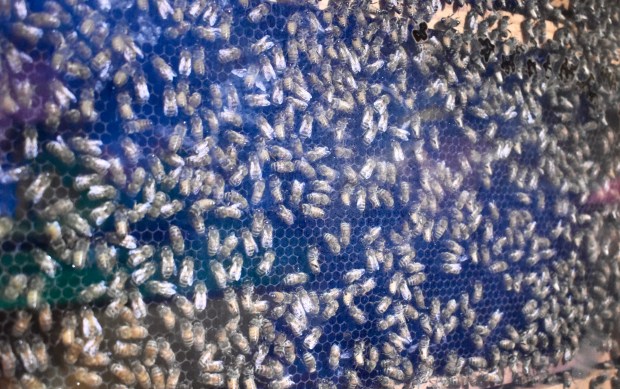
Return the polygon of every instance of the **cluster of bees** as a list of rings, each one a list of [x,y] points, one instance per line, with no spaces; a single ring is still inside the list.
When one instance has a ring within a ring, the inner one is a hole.
[[[516,383],[548,382],[550,367],[571,362],[582,346],[613,352],[619,278],[616,181],[617,65],[616,61],[618,10],[601,2],[578,2],[566,12],[545,0],[504,2],[336,1],[322,8],[312,2],[189,0],[47,0],[40,4],[19,0],[0,4],[0,137],[16,148],[1,159],[0,185],[18,196],[18,206],[0,217],[0,238],[5,244],[21,236],[24,244],[2,246],[0,300],[10,308],[8,332],[0,335],[0,364],[3,387],[41,388],[74,386],[128,388],[237,387],[389,387],[430,383],[438,387],[503,384],[508,370]],[[68,303],[56,303],[48,292],[70,273],[89,279]],[[467,13],[463,23],[447,17],[429,29],[426,22],[443,6]],[[523,40],[510,35],[507,11],[523,15]],[[546,20],[559,26],[554,36],[546,36]]]

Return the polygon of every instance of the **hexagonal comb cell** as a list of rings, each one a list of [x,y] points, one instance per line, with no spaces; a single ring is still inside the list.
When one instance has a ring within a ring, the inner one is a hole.
[[[437,386],[498,385],[509,379],[524,384],[553,379],[553,367],[575,360],[585,345],[604,351],[612,350],[617,307],[616,148],[617,103],[616,6],[572,3],[567,10],[536,2],[485,3],[402,1],[316,4],[312,1],[128,0],[19,2],[0,4],[0,195],[0,361],[6,386],[167,387],[392,387],[437,382]],[[510,28],[512,17],[522,20],[520,37]],[[455,15],[437,21],[437,15],[453,7]],[[549,23],[557,25],[553,36],[544,29]]]

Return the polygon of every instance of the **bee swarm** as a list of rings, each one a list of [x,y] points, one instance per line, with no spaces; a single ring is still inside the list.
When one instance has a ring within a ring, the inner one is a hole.
[[[616,339],[620,272],[618,218],[620,151],[615,140],[618,123],[618,9],[613,2],[575,1],[563,9],[546,0],[480,2],[403,0],[331,2],[320,9],[314,1],[200,0],[48,0],[41,2],[18,0],[0,3],[0,189],[5,198],[0,207],[0,323],[0,368],[3,388],[98,387],[180,388],[409,387],[430,382],[438,386],[500,386],[508,370],[517,385],[573,381],[569,371],[554,375],[556,365],[570,364],[583,349],[619,355]],[[463,23],[448,17],[428,27],[438,8],[467,12]],[[510,36],[508,12],[521,15],[523,40]],[[600,374],[591,384],[600,385],[609,378]],[[548,37],[546,23],[558,26]]]

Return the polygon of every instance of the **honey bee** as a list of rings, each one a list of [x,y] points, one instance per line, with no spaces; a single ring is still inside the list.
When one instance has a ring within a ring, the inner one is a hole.
[[[266,107],[271,105],[268,94],[247,94],[244,99],[246,103],[249,107]],[[266,128],[265,123],[261,123],[259,120],[258,124],[263,124],[263,126],[258,128],[263,131],[267,134],[266,138],[273,138],[273,128]]]
[[[145,245],[138,248],[129,251],[128,263],[131,267],[135,267],[141,264],[152,257],[154,254],[154,247],[150,245]],[[162,249],[162,253],[165,251]]]
[[[193,319],[195,310],[193,305],[186,297],[178,295],[174,297],[174,302],[176,306],[183,315],[184,316],[190,319]],[[173,324],[172,319],[172,315],[171,317],[166,309],[166,317],[162,316],[165,323],[169,324]],[[162,315],[162,312],[159,313]]]
[[[171,347],[169,342],[162,338],[158,338],[157,340],[159,348],[159,355],[162,359],[169,367],[175,365],[176,361],[176,357],[174,352]]]
[[[123,293],[113,299],[106,307],[105,312],[106,317],[114,319],[118,317],[128,300],[126,293]]]
[[[219,37],[221,36],[221,28],[211,27],[197,26],[192,29],[193,34],[198,38],[203,39],[209,42],[213,42]]]
[[[109,354],[104,352],[94,351],[89,351],[95,354],[91,354],[85,350],[80,359],[80,363],[88,367],[94,368],[110,366],[111,362],[111,358]]]
[[[148,336],[148,332],[147,328],[139,325],[123,325],[116,328],[116,334],[119,339],[128,340],[136,340],[143,339]]]
[[[184,48],[181,52],[179,56],[178,73],[184,77],[189,77],[191,73],[192,69],[192,55],[188,49]]]
[[[275,261],[275,252],[272,250],[267,250],[263,256],[256,269],[256,273],[261,276],[269,275]]]
[[[259,237],[261,234],[264,228],[265,218],[265,214],[263,210],[259,209],[254,212],[252,216],[251,229],[251,235],[254,237]]]
[[[297,33],[299,23],[301,19],[301,15],[300,14],[296,12],[291,16],[287,19],[286,26],[287,31],[289,35],[290,36],[295,36]]]
[[[194,291],[194,307],[196,311],[201,312],[206,309],[207,301],[207,288],[203,281],[199,281],[196,285]]]
[[[293,305],[290,305],[290,312],[286,312],[284,315],[284,319],[291,330],[296,336],[300,336],[307,329],[308,323],[307,316],[299,299],[295,299],[291,301]]]
[[[110,167],[109,171],[112,182],[117,186],[115,187],[123,188],[127,185],[127,176],[125,173],[124,168],[122,162],[120,158],[113,158],[109,161],[110,163]],[[109,196],[112,196],[111,191]]]
[[[161,319],[165,328],[169,331],[175,328],[176,320],[176,316],[172,310],[167,305],[161,304],[157,306],[157,312]]]
[[[98,373],[90,371],[82,367],[79,367],[73,372],[72,377],[78,384],[82,384],[88,387],[100,387],[103,383],[103,379]]]
[[[89,303],[103,296],[107,291],[107,286],[104,281],[98,283],[92,284],[87,287],[81,291],[78,295],[78,300],[84,303]]]
[[[144,350],[142,354],[143,358],[142,362],[143,362],[144,366],[149,367],[153,366],[156,360],[159,350],[158,344],[155,340],[151,339],[146,342],[144,346]],[[174,328],[174,323],[172,327]]]
[[[230,257],[231,253],[238,246],[239,240],[234,232],[233,232],[224,239],[218,253],[218,258],[223,259]]]
[[[133,73],[132,78],[134,89],[134,93],[136,100],[138,104],[145,104],[150,98],[150,92],[146,80],[146,78],[143,72],[139,70],[137,70]],[[152,127],[152,122],[147,119],[138,119],[131,121],[127,122],[126,127],[126,131],[129,133],[142,132],[147,130]]]
[[[33,257],[35,261],[43,273],[45,273],[48,277],[53,278],[55,277],[56,271],[59,266],[57,262],[52,259],[53,258],[43,251],[37,248],[35,248],[32,252]]]
[[[181,264],[181,268],[179,274],[179,286],[184,287],[192,286],[193,282],[194,274],[194,260],[190,257],[186,257]]]
[[[299,272],[295,273],[290,273],[285,276],[282,281],[284,285],[291,286],[299,285],[303,284],[307,282],[309,278],[307,274],[302,272]]]
[[[218,288],[222,289],[226,288],[228,281],[228,276],[224,267],[220,262],[213,260],[209,262],[209,268],[210,268]]]
[[[219,62],[224,64],[227,63],[236,61],[240,59],[242,53],[240,49],[236,47],[229,47],[227,48],[223,48],[218,51],[218,58]]]
[[[108,171],[110,167],[110,162],[104,159],[100,158],[90,155],[83,155],[79,160],[82,165],[88,169],[100,175],[105,175]]]
[[[359,296],[365,295],[372,291],[376,286],[376,280],[372,277],[367,279],[359,285],[359,287],[357,293]]]
[[[258,343],[262,326],[264,319],[261,317],[255,317],[250,320],[248,328],[248,340],[251,344],[255,345]],[[267,352],[261,352],[261,346],[259,346],[259,352],[265,356],[266,356]],[[259,365],[257,359],[255,359],[257,365]]]
[[[309,334],[305,337],[303,343],[306,348],[310,350],[313,350],[316,346],[319,340],[323,333],[321,328],[319,327],[315,327],[311,329]]]
[[[50,85],[53,89],[53,95],[57,103],[60,108],[68,108],[71,103],[77,101],[76,97],[63,83],[56,79],[50,80]]]
[[[274,64],[276,70],[280,72],[284,71],[286,68],[286,60],[281,46],[277,45],[276,45],[272,48],[271,52],[273,56],[273,60]]]
[[[362,325],[366,323],[368,319],[366,315],[361,309],[354,305],[352,305],[348,307],[348,311],[349,315],[353,320],[356,324]]]
[[[277,173],[292,173],[295,169],[295,164],[291,161],[276,161],[271,164],[271,170]]]
[[[225,384],[225,378],[224,374],[218,373],[202,373],[199,378],[201,382],[208,386],[215,387],[223,387]]]
[[[340,200],[343,205],[347,207],[351,207],[351,197],[353,193],[353,186],[349,184],[345,184],[340,194]],[[364,188],[360,187],[357,192],[356,208],[361,212],[365,211],[366,197],[366,192]]]
[[[258,251],[258,246],[255,241],[252,232],[246,228],[241,230],[241,238],[246,256],[251,257]]]
[[[340,364],[341,353],[341,349],[340,346],[336,344],[332,344],[331,348],[330,349],[328,362],[329,366],[332,370],[337,370]]]
[[[247,69],[243,69],[238,75],[243,78],[243,82],[244,86],[248,89],[254,88],[257,82],[259,73],[259,67],[255,64],[250,64]]]
[[[249,355],[251,351],[250,345],[247,339],[244,335],[239,332],[233,332],[230,336],[231,343],[239,350],[242,354]]]
[[[177,388],[181,373],[181,368],[176,364],[175,364],[168,369],[168,377],[166,381],[165,388],[166,389],[175,389]]]
[[[43,197],[45,192],[51,184],[51,177],[49,173],[41,173],[33,180],[24,193],[26,199],[36,205]]]
[[[102,200],[111,199],[115,198],[117,194],[117,189],[110,185],[94,185],[89,188],[87,195],[89,200]],[[123,236],[125,235],[120,235]]]
[[[306,369],[308,373],[312,373],[316,372],[316,368],[317,368],[316,364],[316,360],[314,356],[309,352],[305,352],[302,357],[302,360]]]
[[[462,268],[460,263],[445,263],[443,264],[442,265],[442,270],[447,274],[460,274]]]
[[[366,270],[364,269],[354,269],[349,271],[343,275],[343,280],[348,284],[352,284],[357,281],[365,274]]]
[[[17,359],[10,345],[3,341],[0,344],[0,363],[2,370],[3,376],[9,378],[14,378]]]
[[[163,369],[157,365],[155,365],[151,367],[150,375],[152,384],[153,383],[153,388],[165,388],[165,375]]]
[[[483,357],[474,356],[469,358],[468,357],[468,362],[470,366],[471,366],[475,369],[484,369],[488,365],[486,359]]]
[[[120,92],[116,97],[118,108],[119,115],[122,119],[127,120],[131,120],[135,118],[134,112],[131,106],[132,100],[130,96],[127,92]]]
[[[318,172],[322,177],[331,182],[336,180],[337,179],[339,175],[338,171],[337,171],[326,165],[322,164],[318,166]]]
[[[269,14],[270,10],[268,5],[266,4],[260,4],[248,12],[248,19],[253,23],[259,23],[265,16]]]
[[[184,124],[180,123],[175,126],[171,134],[168,139],[167,146],[168,151],[172,153],[177,153],[181,147],[185,138],[187,132],[187,128]],[[183,107],[185,105],[179,102],[179,106]],[[177,94],[177,100],[179,99]]]
[[[92,309],[85,307],[83,307],[80,313],[82,320],[82,327],[81,327],[83,335],[87,338],[95,337],[101,335],[103,331],[102,327],[94,313]]]
[[[362,382],[358,375],[354,370],[348,369],[345,371],[345,375],[347,382],[347,387],[351,389],[362,387]]]
[[[140,319],[146,317],[147,313],[147,309],[141,294],[138,289],[132,289],[128,294],[130,301],[132,310],[136,319]]]
[[[269,249],[273,247],[273,226],[269,220],[267,218],[263,224],[263,230],[260,237],[261,245],[264,249]]]
[[[75,205],[70,201],[66,199],[60,199],[48,205],[42,212],[42,216],[46,219],[51,220],[59,219],[58,218],[67,214],[75,209]],[[10,230],[12,226],[13,220],[7,217],[0,219],[3,223],[3,227],[4,233],[0,233],[0,237],[6,235]]]
[[[61,136],[58,136],[55,141],[51,141],[46,144],[46,150],[55,157],[59,159],[63,164],[70,166],[75,163],[75,155],[69,147],[64,141]]]
[[[226,355],[230,354],[231,350],[231,345],[225,328],[222,328],[217,331],[215,335],[217,346],[222,352],[222,353]],[[206,360],[208,356],[208,360],[212,359],[213,352],[206,350],[202,355],[200,360]]]
[[[262,178],[262,165],[257,154],[253,153],[249,155],[249,173],[251,180],[256,181],[261,180]]]
[[[61,330],[59,336],[61,343],[65,346],[69,346],[75,342],[76,338],[77,319],[75,315],[71,314],[64,317],[61,322]]]
[[[166,82],[172,82],[177,75],[169,64],[166,63],[162,58],[157,55],[153,55],[151,58],[151,63],[156,72],[161,79]]]
[[[242,211],[239,207],[239,204],[233,204],[235,205],[227,206],[220,206],[215,209],[215,215],[219,218],[223,218],[240,219],[242,215]]]
[[[130,365],[133,373],[134,373],[138,386],[145,388],[151,387],[151,379],[149,374],[147,370],[144,365],[137,360],[133,360]]]
[[[200,352],[205,348],[206,331],[204,325],[196,321],[193,325],[192,333],[193,331],[193,346],[196,351]]]
[[[501,320],[503,316],[502,312],[498,310],[497,310],[492,313],[488,323],[487,325],[488,327],[491,331],[495,329]]]
[[[383,296],[377,303],[375,310],[377,313],[381,315],[385,313],[392,303],[392,298],[388,296]]]
[[[194,341],[193,330],[192,325],[190,321],[186,319],[181,319],[179,325],[180,336],[183,343],[186,348],[192,348]]]
[[[256,206],[257,205],[261,202],[266,186],[264,181],[261,179],[257,180],[253,183],[253,185],[252,192],[250,200],[251,204]]]
[[[476,304],[480,302],[483,296],[483,286],[481,282],[477,280],[474,284],[474,288],[470,302],[475,305]]]
[[[26,293],[26,304],[28,308],[33,309],[38,309],[41,302],[42,297],[42,293],[45,287],[46,280],[40,275],[35,275],[30,279]]]
[[[289,200],[291,204],[297,205],[301,202],[305,185],[305,184],[297,180],[293,180],[292,184],[291,182],[290,195]]]
[[[34,159],[38,154],[39,149],[38,148],[38,134],[36,128],[28,126],[29,127],[25,128],[23,136],[24,136],[23,152],[25,159]]]
[[[178,108],[179,108],[176,94],[172,86],[168,85],[164,88],[163,99],[163,110],[164,115],[169,117],[173,117],[178,115]]]
[[[506,271],[508,267],[508,263],[504,261],[497,261],[493,263],[489,266],[489,270],[493,273],[500,273]]]
[[[324,219],[325,217],[325,212],[322,208],[309,204],[302,204],[302,212],[305,216],[316,219]]]
[[[63,356],[64,362],[70,365],[74,365],[77,361],[84,348],[84,341],[80,338],[74,338],[70,343],[66,344],[67,348]]]
[[[365,246],[369,246],[376,240],[380,237],[382,228],[379,226],[375,227],[373,227],[369,229],[369,230],[362,238],[362,242]]]
[[[301,139],[311,138],[313,129],[313,125],[314,117],[309,114],[305,114],[302,118],[302,120],[299,129],[299,135]]]
[[[137,119],[129,121],[124,124],[124,128],[127,134],[139,133],[147,131],[153,128],[153,122],[149,119]]]
[[[133,75],[134,71],[128,64],[124,64],[116,71],[113,77],[113,81],[114,85],[118,88],[125,86],[131,76]],[[86,92],[89,94],[94,90],[90,89],[90,92]],[[84,111],[81,112],[85,117]],[[94,99],[94,94],[91,99]]]
[[[58,105],[51,101],[47,101],[44,106],[44,111],[46,116],[45,123],[48,128],[56,128],[60,125],[61,115],[61,109]],[[3,105],[4,103],[5,107],[5,111],[14,113],[18,108],[17,103],[8,95],[4,97]],[[79,114],[79,111],[71,111]],[[80,120],[76,116],[76,121]]]
[[[191,116],[190,120],[191,134],[193,138],[196,142],[200,142],[203,141],[204,135],[204,127],[203,122],[200,116],[196,113],[195,113]]]
[[[220,250],[220,234],[219,229],[213,226],[210,226],[207,233],[207,238],[208,256],[215,256]]]
[[[191,54],[192,58],[191,59],[192,68],[195,74],[200,77],[204,76],[206,68],[205,63],[205,54],[203,46],[197,46],[192,50]]]
[[[329,249],[331,253],[335,255],[339,255],[341,251],[341,247],[337,237],[330,233],[324,233],[323,235],[323,239],[325,243]]]
[[[15,351],[21,362],[25,370],[29,373],[34,373],[39,367],[37,359],[30,345],[26,342],[22,340],[15,341]]]
[[[330,155],[331,153],[328,147],[321,146],[317,146],[312,149],[308,150],[305,155],[307,160],[313,163]],[[323,174],[328,173],[326,174],[330,174],[326,170],[330,168],[324,167],[320,169],[320,173]]]
[[[237,281],[241,278],[241,274],[243,266],[243,257],[240,253],[235,253],[232,258],[230,267],[229,268],[227,277],[231,281]]]
[[[176,255],[181,255],[185,250],[185,242],[181,231],[179,227],[172,224],[169,228],[169,237],[171,242],[172,250]]]
[[[110,367],[110,372],[121,382],[126,385],[131,386],[136,383],[136,375],[132,371],[132,370],[125,365],[121,363],[113,363]]]
[[[291,226],[293,225],[295,221],[295,217],[291,210],[282,204],[280,204],[277,208],[276,214],[285,225]]]
[[[44,332],[50,332],[53,322],[51,308],[49,303],[45,302],[40,305],[38,315],[38,319],[39,329]]]
[[[333,300],[329,300],[326,304],[326,305],[321,315],[326,320],[328,320],[336,314],[339,307],[339,303],[337,301]]]

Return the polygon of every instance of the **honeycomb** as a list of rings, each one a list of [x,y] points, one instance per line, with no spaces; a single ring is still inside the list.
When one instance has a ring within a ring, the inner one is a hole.
[[[0,248],[0,366],[3,387],[245,387],[330,387],[497,386],[508,380],[523,385],[572,379],[568,371],[555,375],[587,349],[618,354],[614,334],[618,308],[618,178],[617,9],[612,2],[576,2],[557,8],[545,1],[511,2],[336,1],[322,5],[310,1],[140,0],[56,1],[32,2],[20,0],[0,5],[0,89]],[[522,37],[514,36],[509,15],[522,15]],[[451,9],[463,16],[431,22],[437,11]]]

